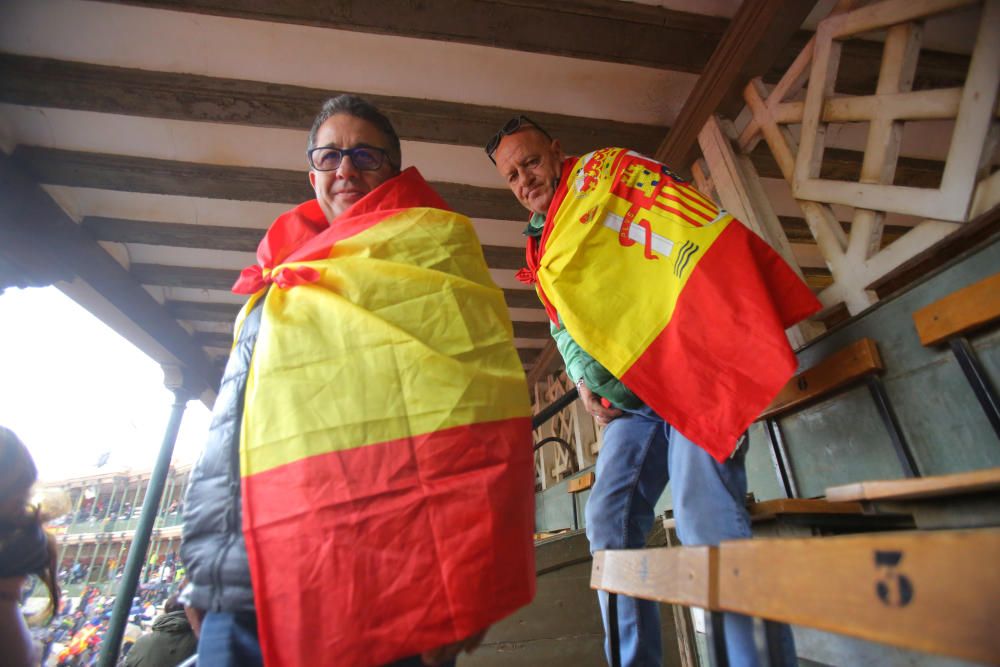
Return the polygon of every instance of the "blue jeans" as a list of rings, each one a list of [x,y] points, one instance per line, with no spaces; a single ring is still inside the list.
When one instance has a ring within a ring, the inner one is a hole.
[[[202,667],[263,667],[262,656],[258,638],[256,616],[254,612],[208,612],[205,617],[201,629],[198,646],[198,665]],[[385,667],[423,667],[419,656],[412,656],[392,663]],[[442,667],[454,667],[455,660],[443,664]],[[316,664],[324,664],[321,660]]]
[[[750,523],[744,501],[747,486],[743,452],[721,464],[677,431],[646,406],[613,420],[606,428],[596,466],[596,479],[586,506],[586,530],[591,550],[642,548],[654,521],[654,507],[668,482],[672,481],[673,508],[680,540],[684,545],[717,545],[721,540],[742,539],[751,537]],[[661,664],[662,649],[658,603],[619,595],[616,603],[622,667],[655,667]],[[752,621],[744,615],[726,613],[724,623],[728,657],[731,667],[758,667]],[[782,625],[780,643],[785,665],[796,665],[794,642],[789,628]],[[606,592],[598,591],[606,636],[608,629],[608,600]],[[610,664],[610,646],[606,638],[605,649]]]
[[[207,612],[202,624],[198,644],[198,665],[204,667],[262,667],[263,663],[258,637],[256,616],[254,612]]]

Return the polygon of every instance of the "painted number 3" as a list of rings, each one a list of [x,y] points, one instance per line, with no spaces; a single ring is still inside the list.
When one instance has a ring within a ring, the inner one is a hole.
[[[875,588],[878,597],[886,606],[905,607],[912,601],[914,590],[911,580],[897,569],[903,558],[903,551],[883,551],[875,550],[874,557],[877,576]]]

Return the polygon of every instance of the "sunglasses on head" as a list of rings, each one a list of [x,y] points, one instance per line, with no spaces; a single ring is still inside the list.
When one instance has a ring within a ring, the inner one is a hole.
[[[507,121],[504,125],[490,140],[485,147],[485,151],[495,166],[496,162],[494,155],[503,137],[510,135],[515,133],[524,127],[534,127],[551,140],[552,138],[541,126],[524,115],[519,115]]]

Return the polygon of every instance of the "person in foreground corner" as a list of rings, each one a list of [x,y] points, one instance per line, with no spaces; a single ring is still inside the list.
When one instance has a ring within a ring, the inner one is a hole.
[[[184,603],[206,611],[199,640],[198,664],[296,666],[452,665],[458,652],[476,647],[488,626],[529,602],[534,595],[533,508],[534,477],[528,395],[502,291],[493,284],[470,220],[450,210],[413,167],[400,171],[400,141],[389,120],[363,99],[344,94],[325,103],[309,135],[309,180],[317,197],[278,217],[260,244],[257,264],[243,271],[233,290],[250,297],[237,319],[234,345],[222,381],[206,446],[193,470],[185,505],[182,556],[192,582]]]
[[[787,264],[757,236],[660,163],[623,148],[604,148],[577,158],[564,156],[560,142],[523,114],[505,124],[485,148],[516,198],[531,214],[527,230],[526,268],[517,274],[523,282],[533,284],[548,313],[553,336],[587,411],[605,428],[594,484],[584,513],[591,551],[643,547],[654,518],[654,505],[670,481],[678,534],[684,545],[711,545],[752,535],[746,507],[745,447],[736,447],[747,427],[793,374],[797,364],[784,330],[819,309],[818,301]],[[661,665],[660,619],[656,603],[618,595],[616,614],[621,664],[640,667]],[[724,626],[730,666],[757,666],[751,618],[725,613]],[[783,664],[797,665],[790,628],[776,627]],[[606,633],[609,626],[609,597],[598,592]],[[605,640],[606,652],[611,663],[611,641]]]

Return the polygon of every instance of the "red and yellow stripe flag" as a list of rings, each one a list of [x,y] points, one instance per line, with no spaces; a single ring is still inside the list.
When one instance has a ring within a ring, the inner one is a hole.
[[[240,449],[244,528],[266,665],[379,665],[468,637],[530,601],[534,594],[533,505],[534,476],[527,389],[502,291],[493,284],[469,219],[451,211],[412,168],[373,191],[327,227],[316,201],[308,202],[278,219],[260,248],[261,268],[245,271],[236,289],[275,283],[268,291],[259,290],[244,310],[263,297],[261,324],[248,379]]]
[[[553,316],[555,310],[576,342],[669,423],[720,461],[730,455],[740,435],[794,373],[797,363],[783,330],[819,309],[819,302],[783,259],[756,235],[659,163],[624,149],[610,148],[567,160],[534,261],[528,252],[543,300]]]

